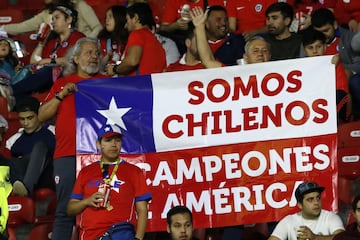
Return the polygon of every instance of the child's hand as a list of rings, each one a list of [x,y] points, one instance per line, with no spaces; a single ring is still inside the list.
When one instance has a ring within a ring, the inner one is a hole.
[[[331,60],[331,63],[337,65],[338,64],[340,59],[339,60],[339,55],[337,54],[333,56]]]

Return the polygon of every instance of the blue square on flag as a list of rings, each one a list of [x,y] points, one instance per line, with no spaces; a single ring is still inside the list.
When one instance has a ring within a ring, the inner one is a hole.
[[[98,152],[96,148],[97,132],[104,124],[115,124],[119,126],[123,135],[122,153],[135,154],[151,152],[155,152],[153,133],[152,129],[153,123],[152,109],[153,105],[153,97],[151,75],[142,75],[144,76],[130,77],[108,78],[94,79],[82,81],[77,84],[79,90],[75,93],[76,119],[77,128],[76,132],[77,150],[78,153],[94,153]]]

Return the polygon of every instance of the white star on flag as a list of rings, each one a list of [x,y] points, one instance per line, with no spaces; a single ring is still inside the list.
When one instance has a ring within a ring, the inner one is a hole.
[[[121,185],[125,183],[125,182],[118,179],[116,175],[115,174],[110,184],[111,185],[111,189],[117,192],[118,193],[119,193],[119,189]]]
[[[112,97],[110,102],[109,104],[109,108],[106,110],[97,110],[97,112],[98,112],[106,118],[107,118],[107,120],[106,124],[110,124],[111,125],[116,124],[122,128],[123,129],[127,130],[127,129],[124,122],[122,118],[131,108],[118,108],[114,97]]]

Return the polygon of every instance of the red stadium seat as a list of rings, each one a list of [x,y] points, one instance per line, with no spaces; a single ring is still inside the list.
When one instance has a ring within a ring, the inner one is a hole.
[[[4,24],[15,23],[20,22],[24,20],[23,13],[21,10],[13,8],[6,9],[2,8],[1,10],[0,8],[0,25]]]
[[[47,188],[40,188],[35,191],[34,196],[36,212],[36,216],[34,221],[36,225],[37,224],[48,223],[53,223],[55,214],[57,201],[56,200],[56,194],[54,190]]]
[[[8,112],[7,99],[1,95],[0,96],[0,115],[1,115],[6,118],[8,114]]]
[[[34,201],[33,199],[28,197],[10,196],[8,199],[9,209],[9,213],[8,226],[13,228],[25,223],[33,223],[35,219],[35,206]]]
[[[355,122],[351,122],[343,124],[338,127],[338,148],[358,147],[360,147],[360,121],[353,121]]]
[[[51,223],[49,224],[44,224],[36,225],[31,231],[29,235],[28,240],[49,240],[51,239],[52,229],[52,225]]]
[[[125,0],[110,0],[106,1],[96,0],[86,0],[86,1],[90,6],[95,7],[93,6],[98,6],[102,4],[107,3],[105,4],[109,6],[114,5],[122,5],[127,1]]]
[[[34,220],[35,226],[31,231],[29,235],[29,240],[47,240],[51,239],[52,227],[55,217],[56,204],[57,204],[56,198],[56,194],[53,190],[46,188],[42,188],[36,190],[34,194],[35,204],[36,202],[36,208],[44,207],[41,205],[46,205],[46,213],[42,215],[37,215]]]
[[[39,225],[44,224],[51,224],[53,223],[55,218],[55,214],[57,202],[56,198],[53,198],[49,203],[47,207],[46,214],[44,215],[40,215],[35,217],[34,222],[34,223]]]
[[[244,236],[246,236],[242,239],[248,239],[250,240],[255,239],[253,240],[267,239],[269,236],[269,232],[267,223],[258,223],[254,224],[244,225]]]
[[[18,118],[18,114],[15,112],[8,112],[8,114],[3,116],[5,117],[5,118],[8,122],[9,127],[4,136],[4,137],[3,141],[5,142],[9,137],[16,133],[21,126],[19,121]]]
[[[28,4],[26,0],[21,0],[11,1],[7,0],[8,2],[8,6],[12,8],[16,8],[21,10],[26,9],[27,9],[29,4]]]
[[[7,9],[3,8],[0,9],[0,25],[14,23],[18,23],[28,19],[24,17],[24,11],[23,11],[19,8],[12,7]],[[29,54],[20,60],[25,64],[29,64],[30,56],[31,53],[37,44],[37,41],[31,40],[29,36],[33,33],[32,32],[28,33],[21,34],[14,36],[9,34],[9,37],[13,39],[13,40],[17,40],[23,42],[25,46],[25,48]],[[23,6],[18,3],[16,6],[18,5]],[[35,14],[29,14],[32,16]]]
[[[48,198],[52,198],[51,199],[56,197],[56,194],[54,190],[47,188],[39,188],[41,189],[37,189],[34,194],[34,197],[36,201],[41,200],[47,200]]]
[[[338,148],[337,154],[338,162],[338,171],[339,177],[343,177],[349,179],[353,179],[357,178],[360,174],[360,148],[358,147],[352,147],[350,148]]]
[[[344,177],[339,176],[338,179],[338,192],[339,200],[344,203],[349,204],[351,203],[352,199],[350,192],[350,188],[351,186],[352,180],[349,179]]]
[[[7,228],[9,236],[8,240],[16,240],[16,233],[14,229],[12,228]]]
[[[337,153],[339,177],[350,179],[354,179],[358,177],[360,173],[360,121],[352,122],[340,125],[338,128],[338,149]]]
[[[111,0],[107,1],[95,2],[94,5],[90,4],[88,5],[92,6],[92,7],[100,22],[103,24],[105,23],[105,15],[106,11],[110,6],[117,5],[123,5],[125,1],[121,0]]]

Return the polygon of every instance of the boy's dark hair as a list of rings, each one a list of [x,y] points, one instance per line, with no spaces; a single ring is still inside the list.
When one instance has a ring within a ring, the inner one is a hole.
[[[321,186],[319,186],[316,182],[306,181],[298,185],[298,186],[295,191],[295,197],[298,203],[299,203],[303,204],[303,200],[305,195],[306,194],[314,192],[318,192],[320,195],[324,190],[325,188]]]
[[[336,21],[335,16],[332,11],[326,8],[320,8],[316,10],[315,10],[312,15],[311,18],[311,22],[314,27],[319,28],[324,26],[327,24],[334,25],[335,19]]]
[[[76,9],[75,11],[74,5],[71,3],[66,4],[62,3],[53,7],[53,8],[51,11],[52,14],[55,10],[57,10],[61,12],[66,15],[66,18],[71,17],[72,17],[71,27],[75,28],[78,18],[78,13]]]
[[[31,111],[36,113],[37,115],[39,110],[40,104],[39,100],[35,98],[30,96],[25,96],[27,97],[23,97],[17,102],[15,106],[15,110],[17,113]]]
[[[188,27],[188,28],[185,33],[185,39],[187,39],[192,40],[195,35],[194,28],[195,30],[195,28],[192,22],[189,22]]]
[[[214,5],[212,6],[207,7],[208,12],[207,14],[207,18],[209,18],[209,17],[211,13],[211,12],[216,11],[224,11],[226,14],[227,12],[226,8],[220,5]]]
[[[321,43],[325,44],[326,42],[326,36],[321,32],[316,30],[311,27],[309,27],[309,28],[303,31],[302,34],[302,43],[304,47],[308,45],[313,43],[318,40],[322,42]]]
[[[278,2],[271,4],[266,10],[266,16],[270,14],[271,13],[276,12],[280,12],[284,19],[286,18],[290,18],[290,21],[289,26],[293,20],[294,15],[294,11],[292,6],[290,4],[283,2]]]
[[[191,223],[193,223],[192,214],[190,210],[185,206],[176,206],[174,207],[168,211],[167,216],[167,224],[170,226],[172,222],[171,217],[176,214],[181,214],[188,213],[190,216]]]
[[[131,6],[127,8],[127,14],[132,18],[137,14],[139,18],[139,22],[143,25],[146,25],[151,29],[156,26],[155,22],[153,18],[152,11],[150,7],[147,3],[136,3]]]
[[[357,195],[352,202],[352,208],[354,212],[355,212],[357,208],[357,204],[360,200],[360,195]]]

